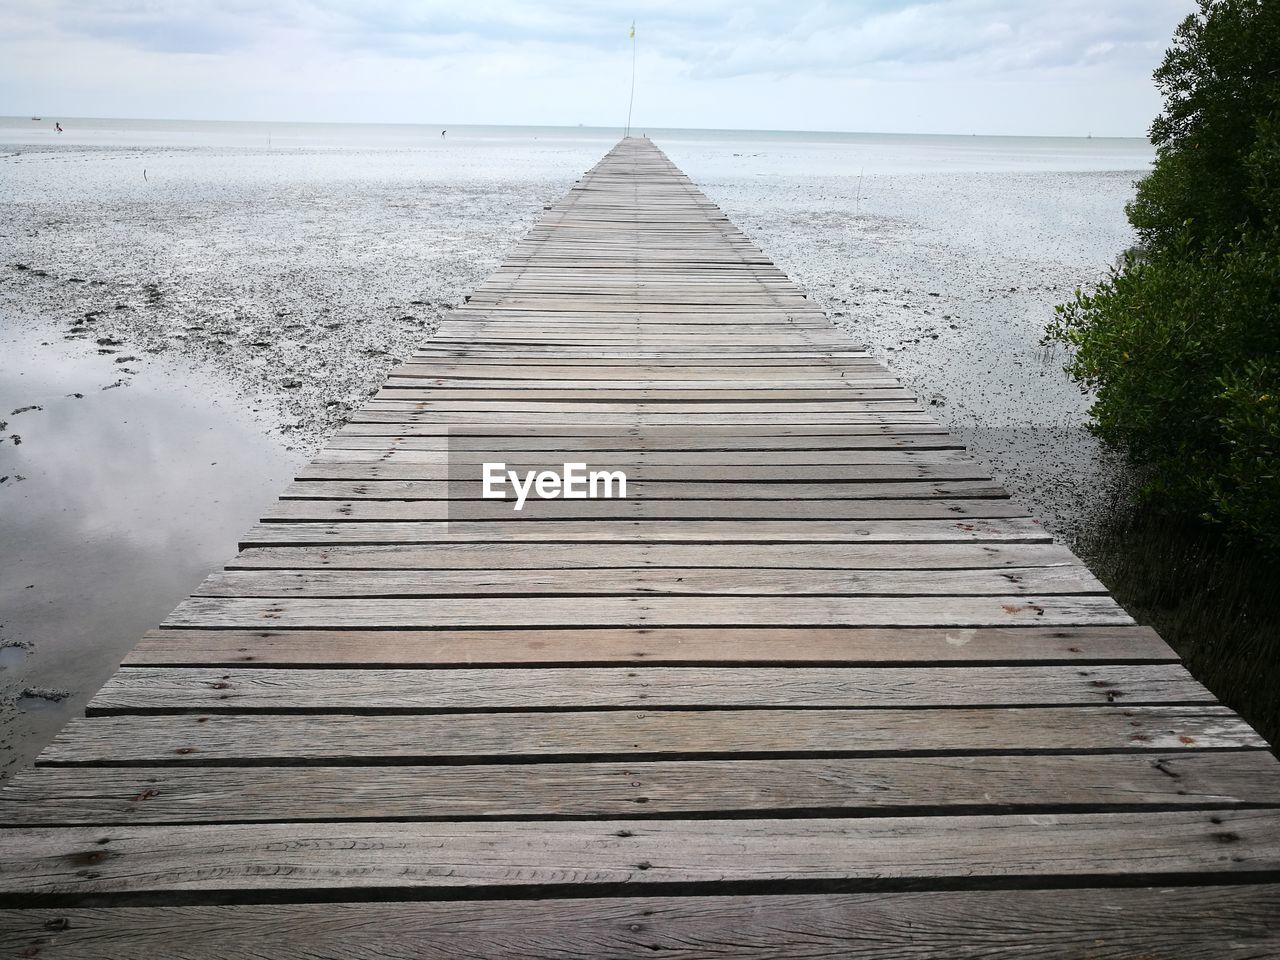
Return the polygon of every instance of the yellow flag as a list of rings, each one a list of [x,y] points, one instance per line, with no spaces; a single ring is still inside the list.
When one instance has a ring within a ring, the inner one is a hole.
[[[631,39],[635,39],[635,22],[633,21],[630,28],[630,33],[629,35]]]

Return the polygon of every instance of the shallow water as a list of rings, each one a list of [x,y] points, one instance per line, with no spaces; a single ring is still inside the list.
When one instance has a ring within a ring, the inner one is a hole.
[[[125,386],[114,386],[129,367],[79,341],[50,340],[14,329],[0,313],[0,347],[6,360],[0,370],[0,421],[6,421],[0,461],[0,661],[0,778],[26,762],[91,696],[142,634],[157,623],[212,569],[235,552],[235,532],[253,523],[291,475],[293,460],[247,415],[239,402],[193,368],[152,364]]]
[[[303,459],[499,261],[504,250],[617,140],[617,130],[471,127],[393,126],[64,120],[62,137],[26,119],[0,119],[0,340],[26,337],[27,360],[4,352],[5,405],[16,371],[39,369],[0,413],[46,398],[46,410],[9,418],[31,437],[19,449],[0,444],[0,457],[30,456],[33,477],[48,455],[47,495],[28,480],[2,488],[5,555],[4,636],[38,641],[34,654],[0,650],[0,675],[11,690],[34,684],[71,688],[73,698],[48,707],[31,700],[3,721],[28,756],[107,677],[116,659],[223,557],[287,476],[290,458]],[[1143,140],[959,137],[648,130],[661,147],[842,326],[889,364],[997,473],[1046,526],[1093,560],[1120,598],[1171,631],[1192,663],[1207,664],[1196,641],[1160,603],[1144,601],[1155,581],[1150,552],[1178,552],[1124,532],[1129,473],[1084,430],[1088,401],[1039,343],[1054,306],[1100,276],[1133,239],[1122,210],[1153,154]],[[1210,617],[1221,588],[1202,576],[1182,592]],[[1245,662],[1229,650],[1259,647],[1227,628],[1213,662]],[[1239,679],[1205,667],[1199,672],[1234,706]],[[93,404],[67,399],[81,376]],[[129,386],[101,392],[120,367]],[[22,569],[40,571],[27,592]]]

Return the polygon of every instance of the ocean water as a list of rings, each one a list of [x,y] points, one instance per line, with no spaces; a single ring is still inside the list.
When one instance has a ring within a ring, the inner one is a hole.
[[[0,117],[0,147],[39,152],[40,148],[124,150],[146,153],[187,150],[244,152],[271,151],[318,154],[415,155],[426,163],[503,177],[515,170],[536,169],[556,155],[580,156],[590,164],[624,134],[621,128],[403,124],[330,124],[76,118],[56,118],[65,132],[55,133],[52,118]],[[717,164],[716,173],[750,176],[789,175],[856,175],[860,169],[882,174],[900,173],[1135,170],[1145,168],[1152,159],[1152,146],[1143,138],[1073,138],[637,128],[632,134],[646,136],[663,146],[676,145],[685,153]]]
[[[133,643],[232,551],[236,538],[289,473],[499,261],[504,250],[622,135],[620,129],[451,126],[319,124],[115,120],[0,118],[0,417],[23,441],[0,445],[0,584],[0,775],[28,760],[104,681]],[[978,137],[636,129],[656,141],[839,324],[883,359],[985,458],[1049,528],[1077,544],[1090,541],[1125,488],[1126,475],[1084,430],[1088,401],[1039,342],[1055,305],[1100,276],[1133,239],[1122,210],[1153,156],[1146,140]]]

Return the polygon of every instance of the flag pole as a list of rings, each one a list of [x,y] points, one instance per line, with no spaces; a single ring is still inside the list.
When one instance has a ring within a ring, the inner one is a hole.
[[[636,72],[636,51],[635,28],[635,21],[633,20],[630,31],[630,37],[632,41],[633,54],[632,63],[631,86],[626,127],[624,136],[629,138],[630,134],[632,112],[634,101],[635,80]]]

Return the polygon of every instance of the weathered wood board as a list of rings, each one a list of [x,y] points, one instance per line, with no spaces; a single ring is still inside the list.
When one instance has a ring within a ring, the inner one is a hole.
[[[950,960],[1254,960],[1280,954],[1280,767],[1256,732],[1194,679],[1153,631],[1134,622],[1069,550],[1055,543],[886,368],[846,337],[647,139],[624,139],[549,210],[492,275],[345,425],[244,539],[240,553],[145,637],[78,719],[0,793],[0,955],[49,958],[637,958],[946,958]],[[628,474],[626,497],[548,500],[482,496],[481,465],[496,461],[520,473],[580,462]]]

